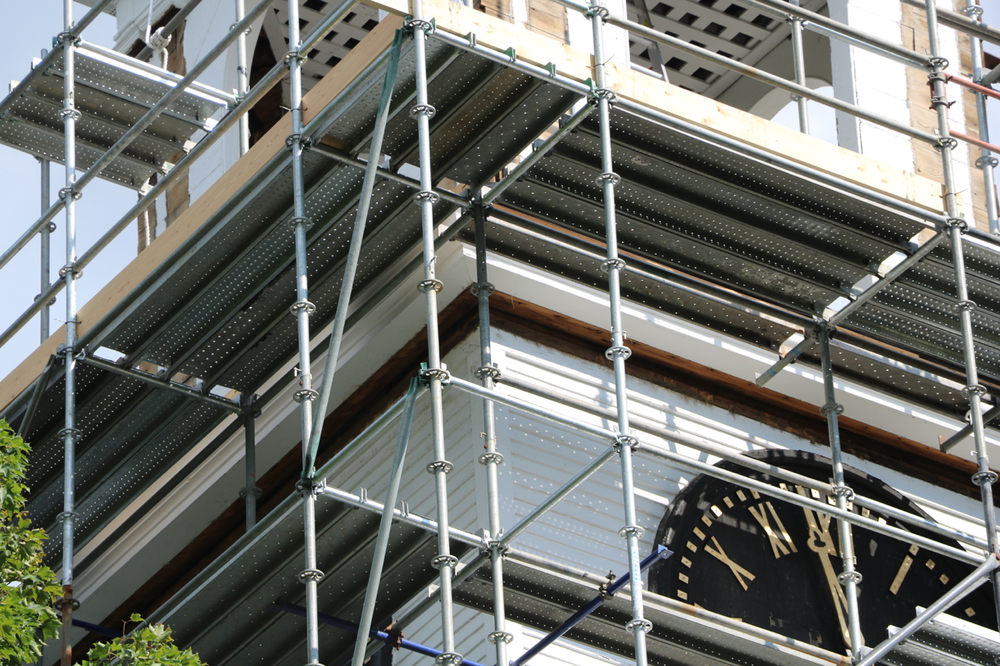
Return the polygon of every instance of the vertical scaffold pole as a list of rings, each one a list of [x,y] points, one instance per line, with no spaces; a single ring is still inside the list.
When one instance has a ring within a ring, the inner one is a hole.
[[[980,156],[974,163],[982,172],[984,180],[984,193],[988,222],[989,231],[994,234],[1000,234],[1000,221],[998,221],[998,207],[996,191],[994,185],[994,169],[998,166],[998,161],[988,149],[980,148]],[[986,96],[980,92],[975,93],[979,138],[986,143],[990,143],[990,138],[986,102]],[[983,67],[982,44],[981,40],[973,34],[969,34],[974,83],[981,83],[983,75]],[[966,5],[961,12],[976,22],[981,23],[982,9],[975,0],[968,0]]]
[[[421,214],[424,273],[418,288],[425,294],[428,355],[428,367],[422,374],[430,389],[434,460],[426,467],[435,478],[438,531],[437,537],[438,553],[432,560],[433,566],[439,570],[442,635],[442,654],[435,658],[437,666],[457,666],[464,660],[455,650],[453,618],[452,581],[457,560],[450,552],[447,477],[453,466],[446,458],[442,396],[442,383],[448,373],[442,366],[439,340],[437,295],[444,286],[436,277],[436,256],[434,244],[434,204],[439,198],[433,190],[431,163],[429,122],[436,110],[428,102],[426,59],[426,37],[433,29],[433,24],[424,18],[421,0],[413,0],[412,6],[413,14],[408,23],[413,32],[416,88],[416,103],[411,109],[411,114],[416,120],[418,132],[420,191],[414,196],[420,207]]]
[[[488,635],[488,639],[495,647],[497,665],[507,664],[507,646],[513,639],[513,635],[506,631],[505,606],[503,583],[503,555],[506,549],[500,541],[502,530],[499,506],[499,466],[503,461],[503,456],[498,452],[495,422],[495,405],[492,400],[483,399],[485,452],[478,461],[485,466],[487,475],[488,541],[491,560],[493,593],[494,631]],[[495,289],[488,279],[485,220],[486,212],[481,197],[477,197],[472,210],[474,218],[477,267],[477,281],[473,286],[473,294],[477,295],[480,333],[481,365],[475,372],[485,389],[492,391],[500,373],[492,360],[489,300]]]
[[[245,503],[245,527],[248,532],[256,523],[256,509],[257,499],[261,493],[261,489],[256,486],[256,463],[255,458],[256,450],[255,419],[260,414],[255,405],[256,395],[248,393],[241,396],[242,415],[245,439],[245,486],[239,492]]]
[[[625,525],[619,533],[626,539],[632,610],[632,618],[625,626],[634,636],[636,666],[647,666],[646,633],[652,629],[652,624],[644,618],[639,543],[643,530],[637,523],[635,507],[632,456],[634,447],[638,447],[638,441],[630,432],[626,387],[625,362],[632,352],[625,344],[625,335],[621,320],[620,276],[626,264],[618,255],[616,220],[615,186],[621,179],[613,170],[610,115],[614,92],[606,87],[603,25],[609,14],[608,10],[597,2],[591,2],[588,16],[592,25],[595,65],[595,86],[593,94],[598,108],[600,132],[602,172],[597,179],[603,190],[607,251],[607,258],[602,264],[602,268],[608,275],[611,334],[611,346],[606,352],[614,368],[618,431],[615,445],[620,457]]]
[[[967,386],[962,390],[968,400],[974,438],[977,471],[972,477],[972,482],[980,487],[987,542],[991,553],[998,554],[997,529],[992,487],[998,475],[990,470],[984,432],[984,424],[981,407],[986,388],[979,382],[971,315],[976,304],[969,299],[962,238],[967,228],[967,222],[959,217],[954,179],[952,153],[958,142],[950,135],[944,71],[949,63],[940,54],[936,6],[934,0],[926,0],[925,6],[931,55],[929,79],[933,86],[931,103],[937,114],[938,128],[938,144],[941,154],[945,194],[946,215],[954,268],[964,360],[966,366]],[[991,575],[998,618],[1000,623],[1000,575],[994,570]]]
[[[306,450],[311,437],[313,406],[318,394],[312,387],[309,316],[317,309],[308,299],[307,231],[313,225],[305,215],[304,184],[302,158],[304,149],[301,69],[304,56],[300,51],[299,16],[299,0],[288,0],[288,18],[289,52],[285,57],[289,72],[292,134],[285,141],[290,150],[293,181],[293,216],[290,221],[294,233],[296,274],[296,301],[290,309],[297,319],[299,362],[299,388],[293,396],[300,405],[303,469],[309,476],[298,484],[303,500],[305,568],[298,576],[306,588],[306,636],[307,666],[319,666],[318,611],[318,585],[324,575],[317,565],[315,516],[316,490],[310,470],[306,469]]]
[[[45,294],[50,285],[51,257],[51,238],[52,224],[45,224],[40,232],[40,295]],[[50,161],[39,157],[40,173],[40,207],[43,216],[50,206]],[[50,319],[49,304],[45,303],[40,311],[40,342],[45,342],[50,334]]]
[[[853,490],[846,484],[842,456],[842,450],[839,431],[839,415],[843,413],[843,406],[836,401],[834,377],[830,347],[830,329],[824,322],[819,329],[822,370],[824,385],[825,403],[820,409],[827,421],[829,443],[831,451],[833,490],[838,508],[846,511],[853,496]],[[860,629],[858,599],[858,586],[862,579],[862,575],[855,571],[856,560],[854,550],[851,523],[839,518],[837,526],[840,552],[843,571],[837,577],[836,595],[846,607],[838,605],[838,613],[841,617],[842,622],[846,621],[845,643],[849,646],[853,660],[859,659],[864,642]],[[810,545],[823,543],[824,539],[817,540],[810,535]],[[833,553],[833,543],[828,540],[824,545]]]
[[[80,435],[75,423],[75,348],[77,334],[75,281],[79,276],[76,266],[76,202],[79,196],[76,190],[76,123],[80,116],[75,107],[75,64],[74,59],[77,41],[71,32],[73,25],[73,0],[64,0],[64,31],[59,35],[64,54],[64,104],[61,114],[64,123],[65,185],[58,194],[65,202],[65,264],[60,271],[60,277],[65,281],[66,303],[66,341],[63,350],[65,369],[65,424],[60,434],[64,441],[64,495],[63,510],[59,517],[62,523],[62,572],[63,596],[59,603],[63,618],[61,662],[64,666],[72,665],[72,613],[80,604],[73,597],[74,569],[75,487],[75,448]]]
[[[246,43],[246,35],[250,29],[246,29],[238,36],[236,42],[237,68],[237,103],[241,102],[245,97],[249,89],[249,73],[247,64]],[[238,123],[239,145],[239,153],[242,157],[249,149],[249,114],[242,114]],[[235,0],[235,22],[232,30],[245,16],[245,0]]]
[[[796,16],[789,16],[787,20],[790,25],[794,73],[796,83],[802,86],[806,86],[804,51],[802,38],[803,28],[803,20]],[[792,98],[797,103],[800,132],[809,134],[809,126],[807,102],[808,100],[800,95],[793,94]],[[789,0],[796,7],[800,5],[799,0]]]

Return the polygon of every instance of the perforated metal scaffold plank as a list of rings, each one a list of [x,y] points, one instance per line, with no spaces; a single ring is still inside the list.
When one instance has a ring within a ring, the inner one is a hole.
[[[77,166],[87,170],[166,94],[182,77],[96,45],[82,43],[75,52],[75,105],[81,116],[77,123]],[[204,85],[192,84],[155,121],[103,170],[101,177],[138,190],[145,185],[152,174],[166,172],[189,147],[191,139],[199,132],[209,131],[216,125],[213,116],[233,103],[233,97]],[[65,149],[62,118],[64,73],[62,51],[43,61],[37,61],[28,76],[17,84],[0,107],[0,142],[39,157],[62,163]]]

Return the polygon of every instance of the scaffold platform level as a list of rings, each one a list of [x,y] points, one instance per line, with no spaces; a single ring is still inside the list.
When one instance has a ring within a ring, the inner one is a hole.
[[[182,77],[114,51],[84,42],[77,49],[75,59],[75,102],[81,117],[77,124],[77,167],[86,171],[165,95]],[[101,177],[134,189],[142,188],[153,174],[164,173],[190,148],[189,142],[197,133],[211,131],[215,124],[214,115],[233,104],[234,96],[201,84],[194,84],[188,88],[139,136],[103,170]],[[64,163],[65,142],[62,117],[64,69],[62,50],[56,49],[42,59],[35,61],[29,74],[17,84],[0,106],[0,143],[58,163]]]
[[[889,666],[968,666],[974,664],[978,666],[988,666],[995,663],[997,640],[997,633],[952,616],[943,614],[927,623],[909,640],[898,646],[881,662]]]

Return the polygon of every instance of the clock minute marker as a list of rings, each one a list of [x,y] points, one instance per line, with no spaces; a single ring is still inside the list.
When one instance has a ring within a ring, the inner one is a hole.
[[[730,568],[737,580],[745,591],[748,590],[746,579],[752,582],[756,576],[743,567],[738,564],[728,557],[720,545],[717,539],[713,536],[711,540],[714,545],[714,549],[711,545],[705,544],[704,550]]]
[[[906,555],[890,586],[889,590],[893,595],[897,594],[906,576],[910,569],[913,562],[913,557]]]
[[[918,553],[920,549],[915,545],[911,545],[908,551],[909,555],[906,555],[890,586],[890,592],[896,596],[913,563],[915,557]]]

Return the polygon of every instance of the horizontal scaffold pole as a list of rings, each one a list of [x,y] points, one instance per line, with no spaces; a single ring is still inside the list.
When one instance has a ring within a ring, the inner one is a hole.
[[[402,638],[396,635],[382,631],[370,630],[368,634],[370,638],[381,641],[391,646],[398,647],[431,657],[438,657],[444,652]],[[317,616],[321,623],[356,633],[360,630],[358,624],[321,613]],[[270,605],[271,610],[277,612],[285,612],[305,617],[306,608],[285,602],[277,602]],[[485,666],[477,662],[463,658],[458,666]]]
[[[612,597],[630,581],[628,574],[617,578],[612,582],[599,594],[557,628],[542,638],[519,658],[512,661],[510,666],[522,666],[546,647],[561,637],[599,608],[608,599]],[[674,553],[662,545],[658,545],[653,553],[644,558],[640,564],[640,571],[645,571],[655,563],[670,557]]]

